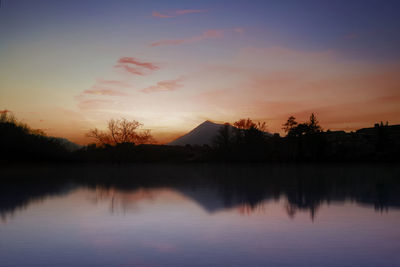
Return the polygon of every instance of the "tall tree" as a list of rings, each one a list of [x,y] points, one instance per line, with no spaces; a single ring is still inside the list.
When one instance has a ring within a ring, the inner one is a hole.
[[[296,127],[298,124],[294,116],[290,116],[285,124],[284,123],[282,129],[286,132],[284,133],[289,133],[292,129]]]
[[[313,112],[310,116],[308,124],[310,132],[313,133],[320,132],[322,129],[320,125],[319,126],[319,122],[316,117],[314,113]]]

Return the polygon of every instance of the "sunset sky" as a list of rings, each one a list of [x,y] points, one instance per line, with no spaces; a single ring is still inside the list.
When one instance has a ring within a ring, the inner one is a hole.
[[[282,132],[281,127],[289,115],[294,115],[299,121],[306,120],[311,112],[315,112],[323,128],[334,130],[342,129],[347,131],[370,126],[381,120],[394,124],[400,124],[400,1],[320,1],[216,1],[150,1],[84,0],[80,1],[38,0],[2,0],[0,11],[0,112],[11,111],[15,116],[33,127],[42,129],[49,135],[65,137],[79,143],[87,143],[86,132],[92,127],[104,128],[109,118],[138,119],[161,143],[168,142],[207,119],[217,122],[233,122],[244,117],[267,122],[269,132]]]

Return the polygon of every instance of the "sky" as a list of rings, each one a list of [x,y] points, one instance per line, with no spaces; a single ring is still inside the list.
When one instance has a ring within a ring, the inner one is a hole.
[[[112,118],[134,119],[142,123],[144,129],[149,129],[159,143],[168,142],[190,130],[205,120],[221,123],[248,117],[256,121],[266,121],[269,131],[283,133],[281,127],[291,114],[299,121],[305,121],[313,111],[324,129],[349,131],[370,126],[379,121],[400,124],[400,22],[399,17],[400,1],[324,1],[237,1],[233,0],[173,1],[83,0],[79,1],[39,0],[0,0],[0,112],[11,112],[18,118],[32,127],[44,130],[48,135],[65,137],[82,145],[91,141],[84,134],[93,127],[104,129],[108,120]]]

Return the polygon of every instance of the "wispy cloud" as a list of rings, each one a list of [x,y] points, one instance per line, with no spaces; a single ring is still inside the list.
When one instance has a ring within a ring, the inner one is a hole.
[[[167,11],[161,12],[153,11],[152,14],[153,17],[162,18],[173,18],[182,15],[196,13],[203,13],[209,11],[206,9],[183,9],[181,10]]]
[[[125,96],[129,95],[127,93],[112,89],[102,88],[97,88],[97,86],[95,86],[91,88],[93,89],[88,89],[83,92],[85,94],[97,95],[114,96]]]
[[[83,100],[78,103],[78,107],[81,109],[86,110],[93,109],[97,109],[101,108],[110,107],[114,102],[114,101],[107,99],[86,99],[88,100]]]
[[[114,67],[119,68],[121,68],[125,70],[125,71],[130,73],[133,74],[142,76],[145,75],[143,71],[138,69],[134,67],[130,67],[129,65],[123,64],[118,64]]]
[[[132,57],[123,57],[118,60],[118,63],[123,64],[131,64],[145,68],[151,70],[156,70],[160,68],[156,65],[152,63],[146,62],[142,62]]]
[[[177,39],[172,39],[162,40],[155,42],[151,43],[150,46],[153,47],[167,45],[178,45],[182,44],[199,42],[200,41],[210,39],[215,39],[222,38],[223,36],[223,30],[218,30],[212,29],[214,30],[208,30],[204,32],[203,33],[203,34],[187,38]]]
[[[175,17],[175,16],[163,14],[159,13],[160,12],[153,11],[152,14],[153,17],[162,18],[170,18]]]
[[[183,87],[183,85],[179,83],[181,80],[182,79],[178,79],[174,80],[167,80],[158,82],[156,85],[145,88],[141,90],[140,91],[144,93],[150,93],[166,91],[173,91],[178,90],[178,89]]]
[[[98,79],[97,82],[99,84],[107,86],[113,86],[126,88],[130,88],[132,87],[131,84],[124,82],[116,80],[108,80]]]
[[[133,74],[142,76],[145,75],[145,70],[149,70],[153,71],[158,69],[160,68],[156,65],[152,63],[148,62],[144,62],[136,59],[132,57],[124,57],[120,58],[115,66],[117,68],[121,68],[130,73]]]

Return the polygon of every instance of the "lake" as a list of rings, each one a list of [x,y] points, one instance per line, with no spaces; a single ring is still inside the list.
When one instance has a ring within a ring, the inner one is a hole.
[[[44,165],[29,164],[0,166],[0,266],[365,266],[400,266],[400,167],[388,164],[352,164],[306,165],[302,164],[234,165],[183,164],[179,165],[157,164],[117,165]]]

